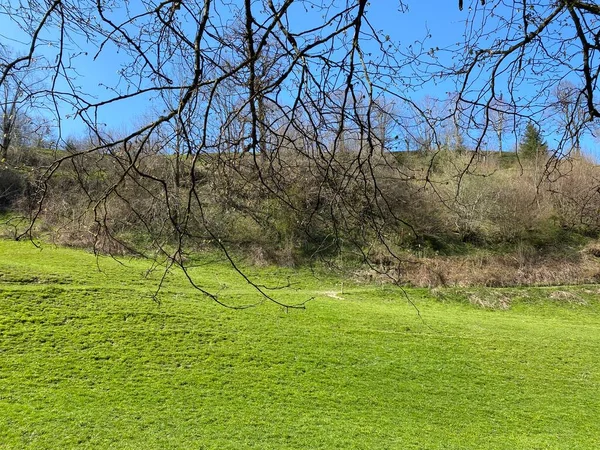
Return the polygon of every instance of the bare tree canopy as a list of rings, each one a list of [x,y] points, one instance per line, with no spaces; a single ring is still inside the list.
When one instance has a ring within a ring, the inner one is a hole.
[[[91,211],[96,239],[112,239],[135,252],[140,249],[114,230],[119,227],[109,212],[117,203],[142,225],[151,242],[171,263],[184,266],[186,250],[209,239],[230,257],[213,218],[209,200],[218,195],[224,211],[241,211],[254,223],[273,220],[268,210],[248,207],[253,197],[267,198],[287,208],[290,220],[321,243],[317,249],[340,245],[339,230],[369,259],[360,237],[371,234],[395,258],[389,239],[390,233],[417,233],[400,200],[375,174],[383,166],[394,184],[415,178],[390,162],[391,150],[411,149],[411,142],[434,150],[440,147],[439,125],[451,120],[456,142],[462,142],[461,129],[477,154],[489,134],[518,129],[530,121],[543,122],[556,103],[554,93],[568,80],[573,87],[568,94],[581,106],[558,140],[565,144],[574,139],[573,131],[600,116],[598,97],[600,8],[595,2],[570,0],[470,1],[464,11],[464,37],[459,43],[430,47],[428,30],[423,40],[404,42],[373,24],[368,0],[325,2],[301,0],[204,0],[128,1],[23,0],[1,4],[0,14],[28,38],[10,58],[1,58],[0,86],[10,89],[11,80],[35,66],[45,81],[44,86],[28,86],[30,98],[43,98],[57,125],[57,142],[64,142],[60,125],[74,117],[84,124],[90,141],[80,146],[71,144],[51,163],[40,179],[33,217],[43,214],[54,174],[67,165],[75,167],[87,199],[80,214]],[[129,124],[124,132],[106,129],[101,122],[106,110],[124,110],[140,99],[148,105],[137,124]],[[101,64],[102,58],[114,58],[121,64],[118,73],[94,87],[78,74],[81,67]],[[440,83],[452,93],[449,107],[425,106],[415,92]],[[400,1],[388,7],[399,20],[410,20],[410,1]],[[108,175],[90,182],[86,168],[100,163]],[[311,190],[310,201],[289,196],[293,190]],[[2,37],[3,56],[15,45]],[[142,193],[152,200],[149,204],[138,201]],[[414,136],[418,127],[425,127],[420,138]],[[428,174],[422,175],[424,185],[429,182]]]
[[[461,93],[460,100],[487,110],[501,100],[514,110],[515,117],[526,117],[541,121],[552,103],[552,94],[566,79],[577,87],[580,103],[584,105],[586,114],[580,117],[580,121],[588,122],[600,117],[598,109],[598,78],[599,68],[597,60],[600,43],[598,39],[600,8],[596,2],[582,1],[553,1],[536,0],[532,1],[507,2],[501,1],[486,2],[484,8],[474,5],[471,9],[464,42],[449,51],[456,52],[455,61],[451,66],[444,66],[445,60],[432,70],[457,79],[457,91]]]

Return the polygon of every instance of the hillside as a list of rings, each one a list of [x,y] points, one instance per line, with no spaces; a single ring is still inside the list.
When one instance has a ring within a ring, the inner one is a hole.
[[[595,283],[600,277],[599,207],[598,166],[584,158],[531,161],[512,154],[457,152],[402,152],[374,155],[351,151],[318,156],[283,151],[272,158],[212,152],[197,157],[171,155],[160,149],[147,152],[140,149],[121,150],[108,156],[101,151],[88,151],[83,143],[55,153],[33,149],[12,153],[0,173],[0,207],[4,207],[3,236],[16,239],[24,233],[69,246],[87,248],[106,254],[169,255],[176,260],[215,250],[233,252],[256,265],[307,266],[320,261],[340,268],[345,274],[356,273],[360,278],[386,280],[411,286],[503,286]],[[139,168],[123,172],[130,159],[137,158]]]

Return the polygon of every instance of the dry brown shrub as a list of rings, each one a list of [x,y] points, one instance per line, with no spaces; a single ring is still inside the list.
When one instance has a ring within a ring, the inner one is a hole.
[[[556,215],[561,225],[565,228],[572,229],[586,233],[600,233],[600,167],[584,158],[579,158],[572,160],[565,160],[558,165],[552,174],[555,178],[554,182],[549,185],[549,189],[552,194],[552,198]]]
[[[501,291],[500,290],[488,289],[484,291],[478,291],[466,290],[462,288],[455,289],[434,288],[429,291],[433,297],[440,301],[462,301],[467,302],[474,306],[485,309],[498,310],[505,310],[510,309],[514,298],[519,297],[523,297],[522,293]]]
[[[435,179],[436,192],[446,208],[446,232],[452,232],[458,235],[462,240],[476,242],[513,242],[523,237],[529,230],[541,228],[553,215],[552,206],[543,189],[539,189],[539,175],[529,168],[522,171],[518,168],[502,169],[496,158],[487,158],[481,161],[477,160],[469,166],[469,155],[451,155]]]
[[[468,298],[470,303],[476,306],[486,309],[506,310],[510,308],[512,299],[509,296],[497,291],[488,290],[485,294],[483,293],[472,293],[468,294]]]
[[[83,230],[75,225],[71,227],[63,227],[53,233],[52,238],[53,243],[57,245],[62,246],[91,249],[95,252],[102,254],[113,255],[124,255],[132,253],[125,243],[120,241],[117,237],[110,236],[103,232],[95,233],[89,230]]]
[[[508,255],[478,255],[424,258],[408,260],[401,263],[396,267],[388,269],[392,276],[387,276],[387,271],[364,271],[356,274],[359,279],[386,282],[395,277],[402,283],[418,287],[470,287],[474,286],[501,287],[532,285],[555,285],[597,283],[600,279],[600,259],[584,254],[579,257],[568,260],[540,255],[527,257],[516,252]]]
[[[263,267],[268,266],[271,262],[268,257],[263,247],[257,246],[252,246],[247,253],[247,257],[251,265],[258,267]]]
[[[598,258],[600,258],[600,242],[596,241],[588,243],[582,250],[582,253],[591,257]]]

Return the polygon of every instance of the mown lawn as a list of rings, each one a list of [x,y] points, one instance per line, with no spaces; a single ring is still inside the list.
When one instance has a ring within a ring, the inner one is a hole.
[[[330,275],[270,268],[249,271],[262,283],[275,286],[292,282],[291,289],[271,291],[280,300],[295,304],[313,297],[305,310],[285,310],[268,302],[243,311],[229,310],[198,294],[180,274],[169,276],[157,302],[151,299],[161,272],[142,277],[150,263],[134,260],[97,259],[89,253],[44,245],[41,251],[30,244],[0,241],[0,448],[181,449],[598,449],[600,444],[600,286],[499,290],[442,291],[408,290],[408,294],[420,311],[421,318],[397,288],[344,283]],[[192,273],[201,285],[220,292],[223,300],[237,304],[259,301],[255,293],[222,262],[204,259]]]

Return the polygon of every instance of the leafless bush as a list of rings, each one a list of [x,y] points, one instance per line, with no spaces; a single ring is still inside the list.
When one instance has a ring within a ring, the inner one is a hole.
[[[454,153],[445,156],[445,162],[439,168],[433,179],[440,209],[445,211],[446,233],[454,233],[460,240],[482,244],[488,243],[517,242],[525,237],[529,231],[542,229],[549,223],[553,212],[544,190],[536,180],[534,171],[528,168],[518,167],[503,169],[494,155],[467,155]],[[464,167],[471,167],[466,172]]]
[[[26,184],[25,177],[20,173],[14,170],[6,168],[0,168],[0,210],[11,206],[24,192]]]
[[[600,230],[600,168],[584,158],[578,158],[573,160],[563,161],[556,169],[556,179],[549,188],[551,190],[555,213],[561,226],[565,228],[589,234],[597,234]]]

